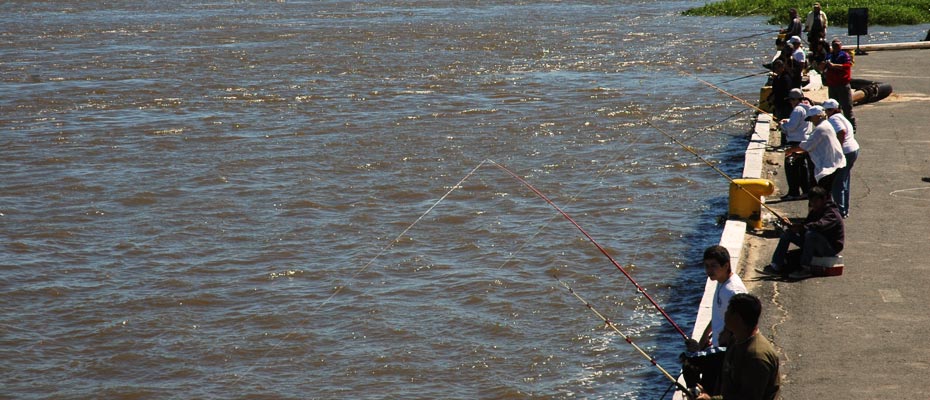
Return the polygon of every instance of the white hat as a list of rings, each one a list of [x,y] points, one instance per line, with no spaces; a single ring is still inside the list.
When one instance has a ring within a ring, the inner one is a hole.
[[[806,115],[806,120],[810,120],[812,117],[817,116],[821,116],[825,115],[825,112],[823,107],[819,106],[812,106],[808,111]]]
[[[837,101],[833,99],[829,99],[825,101],[821,105],[824,110],[831,110],[838,109],[839,105]]]
[[[800,99],[804,98],[804,94],[802,90],[798,88],[794,88],[789,91],[789,93],[787,99]]]
[[[793,36],[788,39],[789,44],[790,43],[795,44],[800,44],[801,42],[801,41],[800,37],[796,36]]]

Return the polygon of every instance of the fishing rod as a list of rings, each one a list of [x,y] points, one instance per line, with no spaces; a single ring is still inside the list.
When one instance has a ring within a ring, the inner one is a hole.
[[[730,93],[723,89],[692,74],[682,69],[678,69],[681,73],[695,79],[704,84],[730,97],[755,110],[759,112],[764,114],[771,115],[771,113],[764,110],[746,100],[739,97]]]
[[[719,82],[718,85],[727,83],[752,77],[753,77],[765,74],[769,74],[771,71],[768,70],[760,72],[751,74],[736,78],[727,80],[725,81]]]
[[[741,40],[760,36],[765,35],[776,33],[780,33],[782,31],[778,30],[774,30],[776,31],[767,31],[742,37],[734,39],[734,41],[738,41]]]
[[[620,330],[615,323],[601,313],[590,303],[583,298],[571,287],[566,283],[558,278],[559,277],[553,274],[553,278],[557,281],[570,293],[585,305],[586,308],[590,310],[604,322],[606,327],[610,328],[618,334],[622,336],[626,342],[633,346],[642,356],[649,360],[649,362],[660,370],[662,374],[687,395],[688,399],[695,399],[694,395],[688,388],[683,385],[664,368],[659,364],[655,358],[650,355],[633,341],[631,337]]]
[[[619,270],[624,274],[627,278],[649,301],[686,341],[690,338],[684,331],[671,317],[646,291],[599,243],[570,216],[544,194],[524,179],[509,169],[498,163],[492,160],[488,161],[507,173],[528,188],[545,201],[562,215],[566,219],[571,223]]]
[[[780,214],[770,207],[758,197],[743,186],[738,184],[735,180],[715,165],[696,152],[692,147],[685,144],[661,128],[652,123],[649,119],[645,118],[642,120],[648,125],[662,134],[687,151],[695,156],[700,160],[741,190],[748,194],[753,199],[787,226],[791,225],[790,220]]]

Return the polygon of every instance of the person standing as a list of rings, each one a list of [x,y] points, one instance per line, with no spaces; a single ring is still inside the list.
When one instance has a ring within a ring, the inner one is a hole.
[[[804,32],[808,32],[808,43],[815,43],[826,37],[826,32],[828,21],[826,14],[822,11],[820,2],[814,3],[812,11],[807,14],[804,28]]]
[[[834,39],[831,43],[831,51],[821,67],[825,72],[825,82],[828,88],[828,97],[836,100],[842,108],[843,114],[855,127],[855,118],[853,114],[853,105],[851,83],[851,74],[852,60],[848,53],[842,49],[842,44],[839,39]]]
[[[789,148],[785,153],[787,157],[795,153],[806,152],[813,163],[814,169],[814,175],[818,186],[825,189],[830,195],[837,170],[846,166],[846,162],[841,145],[832,126],[827,120],[826,114],[822,106],[813,106],[808,110],[806,120],[810,122],[814,127],[808,138],[795,147]]]
[[[786,38],[789,38],[793,36],[800,36],[802,32],[803,26],[798,15],[798,12],[796,8],[791,8],[788,10],[789,18],[789,22],[786,28],[778,30],[780,34],[779,38],[776,42],[776,47],[782,47],[786,42]]]
[[[792,76],[793,84],[795,88],[802,88],[802,80],[803,72],[807,65],[806,54],[801,45],[801,39],[797,36],[792,36],[788,41],[790,48],[791,46],[790,65],[790,69]]]
[[[747,293],[739,293],[730,298],[725,314],[726,333],[730,338],[730,346],[725,356],[721,376],[721,394],[713,396],[707,393],[702,393],[695,398],[698,400],[773,400],[777,398],[780,390],[779,359],[772,345],[759,331],[758,325],[762,309],[761,301],[757,297]]]
[[[789,91],[788,101],[792,109],[789,118],[780,120],[780,126],[785,135],[785,142],[789,148],[796,148],[802,141],[806,140],[811,128],[811,124],[806,119],[809,106],[804,103],[804,95],[801,89],[794,88]],[[792,155],[785,152],[785,170],[788,187],[788,193],[781,199],[787,201],[796,200],[807,194],[810,188],[809,175],[806,154],[800,153]]]
[[[785,34],[785,37],[800,36],[802,31],[802,25],[799,18],[797,8],[790,8],[788,12],[790,21],[786,28],[780,30],[780,33]]]
[[[775,117],[781,119],[788,118],[793,108],[788,98],[790,92],[793,87],[793,82],[790,73],[788,72],[783,59],[776,59],[772,65],[772,69],[775,75],[772,78],[772,91],[770,99],[774,107]]]
[[[721,347],[726,347],[727,343],[722,342],[721,337],[724,330],[724,314],[731,298],[738,293],[746,293],[747,289],[739,276],[734,273],[730,261],[730,254],[726,248],[716,244],[705,249],[703,256],[703,261],[705,273],[710,280],[717,282],[714,297],[711,320],[704,330],[700,341],[689,340],[688,349],[684,359],[683,374],[688,387],[694,387],[699,380],[705,392],[713,394],[720,393],[717,384],[725,354]],[[699,352],[699,350],[708,348],[712,350]]]
[[[837,170],[832,190],[832,196],[837,205],[842,217],[847,218],[849,214],[851,170],[859,155],[860,147],[855,138],[855,130],[850,121],[841,113],[838,102],[833,99],[827,99],[822,106],[828,116],[828,120],[836,132],[838,140],[841,144],[846,162],[846,166]]]

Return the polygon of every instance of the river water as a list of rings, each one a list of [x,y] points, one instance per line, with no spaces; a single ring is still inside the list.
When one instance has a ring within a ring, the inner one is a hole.
[[[772,40],[744,37],[776,29],[759,18],[683,18],[679,12],[697,2],[673,1],[212,1],[13,1],[0,4],[0,176],[1,398],[315,398],[660,398],[669,385],[661,374],[552,278],[564,280],[675,374],[679,335],[607,259],[550,206],[487,159],[512,169],[570,214],[689,332],[704,279],[698,264],[701,250],[719,238],[718,217],[725,213],[727,182],[644,122],[673,133],[731,174],[737,174],[750,112],[738,103],[678,72],[685,69],[715,83],[760,71]],[[733,81],[724,86],[738,96],[756,99],[760,78]]]

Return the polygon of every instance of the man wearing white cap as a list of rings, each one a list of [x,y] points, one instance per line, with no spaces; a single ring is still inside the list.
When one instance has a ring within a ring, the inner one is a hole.
[[[810,105],[806,103],[802,89],[795,88],[790,90],[787,98],[792,110],[789,118],[780,121],[780,126],[785,136],[784,142],[791,148],[799,147],[800,143],[806,140],[808,135],[811,131],[811,124],[805,120]],[[806,195],[813,183],[809,177],[809,158],[802,152],[795,155],[785,154],[785,169],[788,191],[781,199],[787,201],[801,199]]]
[[[814,174],[817,181],[817,186],[824,188],[827,193],[831,193],[833,181],[837,170],[846,166],[846,162],[841,145],[832,126],[827,120],[826,114],[822,106],[813,106],[808,110],[806,119],[814,126],[812,133],[796,147],[792,147],[785,152],[786,156],[801,152],[807,152],[814,164]]]
[[[792,49],[792,53],[789,59],[790,61],[793,83],[796,88],[802,87],[802,72],[807,66],[806,54],[801,45],[801,39],[797,36],[793,36],[787,40]]]
[[[836,132],[837,138],[841,144],[846,162],[846,166],[837,170],[832,190],[832,196],[837,205],[841,215],[844,218],[848,217],[849,211],[850,187],[850,174],[853,166],[858,157],[860,147],[854,136],[854,128],[851,122],[845,117],[841,111],[839,103],[833,99],[829,99],[822,104],[822,106],[828,116],[828,120]]]

